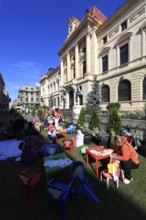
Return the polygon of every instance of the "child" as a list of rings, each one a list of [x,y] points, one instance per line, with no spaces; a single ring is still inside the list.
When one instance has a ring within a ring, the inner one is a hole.
[[[53,143],[56,138],[56,134],[55,131],[56,133],[53,123],[53,121],[51,121],[49,122],[48,131],[48,141],[52,140]]]

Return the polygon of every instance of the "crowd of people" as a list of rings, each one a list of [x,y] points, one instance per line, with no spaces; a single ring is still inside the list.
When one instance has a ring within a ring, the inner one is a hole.
[[[62,128],[61,124],[62,120],[62,113],[60,109],[56,107],[55,112],[50,110],[51,109],[48,109],[44,111],[43,112],[41,118],[40,131],[41,133],[42,129],[47,129],[48,131],[48,141],[52,141],[52,143],[56,143],[56,131],[61,130]]]

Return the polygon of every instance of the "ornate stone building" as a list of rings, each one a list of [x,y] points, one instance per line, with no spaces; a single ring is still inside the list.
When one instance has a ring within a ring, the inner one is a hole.
[[[56,107],[60,107],[60,103],[62,96],[61,98],[60,85],[60,68],[59,65],[56,69],[52,68],[50,68],[46,74],[43,74],[40,82],[41,100],[41,105],[50,106]]]
[[[5,90],[5,83],[3,79],[1,72],[0,74],[0,110],[7,109],[9,109],[9,104],[11,100],[9,97],[8,91]]]
[[[97,67],[98,69],[97,60],[97,40],[96,31],[106,20],[105,15],[101,12],[94,5],[91,9],[86,11],[84,18],[80,21],[74,17],[71,18],[68,25],[68,31],[69,33],[66,40],[64,44],[61,48],[58,53],[60,55],[61,67],[61,86],[65,91],[64,98],[62,101],[62,107],[70,108],[74,108],[75,114],[79,112],[81,107],[86,104],[86,97],[88,93],[91,89],[91,85],[93,81],[93,75],[97,73]],[[66,102],[66,105],[63,103]]]
[[[97,68],[98,78],[101,82],[102,90],[103,102],[102,106],[104,110],[108,102],[117,102],[117,101],[121,103],[121,110],[124,111],[143,110],[144,105],[146,101],[146,0],[129,0],[123,5],[108,19],[96,30],[97,42],[97,54],[98,70]]]
[[[38,84],[35,85],[37,86],[26,86],[24,85],[19,88],[18,101],[18,105],[22,107],[23,109],[23,110],[27,111],[31,111],[32,108],[38,106],[39,106],[40,102],[40,85]]]
[[[121,104],[121,110],[125,111],[143,109],[146,98],[146,17],[146,0],[127,0],[108,20],[101,11],[94,6],[89,10],[87,10],[84,18],[80,21],[74,17],[71,18],[68,25],[68,35],[66,41],[59,51],[61,71],[61,80],[60,85],[63,90],[64,88],[64,99],[62,99],[61,106],[67,108],[73,108],[77,113],[77,109],[86,104],[86,98],[87,94],[91,89],[91,85],[93,81],[93,75],[97,74],[102,87],[101,89],[103,98],[102,109],[104,110],[109,102],[115,102],[119,101]],[[80,92],[78,96],[76,94],[76,88],[80,88]]]

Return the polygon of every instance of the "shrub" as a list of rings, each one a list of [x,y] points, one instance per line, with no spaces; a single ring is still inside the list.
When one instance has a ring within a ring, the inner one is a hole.
[[[94,130],[98,129],[99,131],[100,127],[100,123],[98,115],[96,110],[95,107],[92,111],[92,113],[89,124],[89,129]]]
[[[107,108],[109,112],[109,118],[108,127],[108,131],[111,135],[113,131],[114,131],[116,135],[120,134],[121,132],[121,120],[118,114],[120,108],[120,104],[118,103],[112,103],[108,104]]]
[[[80,112],[79,117],[77,123],[77,127],[81,126],[85,126],[84,125],[86,122],[85,112],[83,108],[80,110]]]

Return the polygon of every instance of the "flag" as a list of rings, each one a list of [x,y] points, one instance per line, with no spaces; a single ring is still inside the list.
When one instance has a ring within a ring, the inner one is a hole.
[[[80,93],[80,87],[78,86],[76,86],[76,94],[79,95]]]

